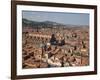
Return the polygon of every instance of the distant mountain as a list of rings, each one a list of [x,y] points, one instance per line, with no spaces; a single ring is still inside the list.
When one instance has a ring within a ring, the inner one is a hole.
[[[84,25],[73,25],[69,24],[65,25],[60,23],[49,21],[45,21],[41,22],[28,20],[24,18],[22,20],[22,25],[23,27],[27,27],[28,25],[28,27],[37,28],[56,28],[60,27],[67,28],[74,28],[72,29],[77,28],[88,28],[90,26]]]

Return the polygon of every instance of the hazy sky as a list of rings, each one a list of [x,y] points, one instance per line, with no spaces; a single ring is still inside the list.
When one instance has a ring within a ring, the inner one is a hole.
[[[85,13],[84,14],[80,13],[71,13],[57,12],[48,12],[34,11],[23,11],[22,13],[22,17],[28,19],[29,20],[42,22],[43,21],[51,21],[65,24],[79,25],[89,25],[89,14]]]

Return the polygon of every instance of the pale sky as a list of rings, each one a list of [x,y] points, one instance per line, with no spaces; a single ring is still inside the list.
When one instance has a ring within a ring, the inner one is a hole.
[[[89,14],[87,13],[72,13],[64,12],[66,13],[62,12],[48,12],[34,11],[22,11],[22,17],[29,20],[42,22],[45,21],[51,21],[64,24],[79,25],[89,25]]]

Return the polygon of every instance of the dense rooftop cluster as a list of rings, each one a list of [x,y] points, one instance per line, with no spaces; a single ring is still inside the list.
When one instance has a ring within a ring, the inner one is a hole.
[[[62,67],[79,66],[88,66],[89,64],[89,32],[87,27],[83,28],[51,28],[44,28],[40,29],[26,28],[24,27],[22,35],[22,60],[23,58],[22,64],[23,62],[22,67],[25,68],[40,68],[57,67]]]

